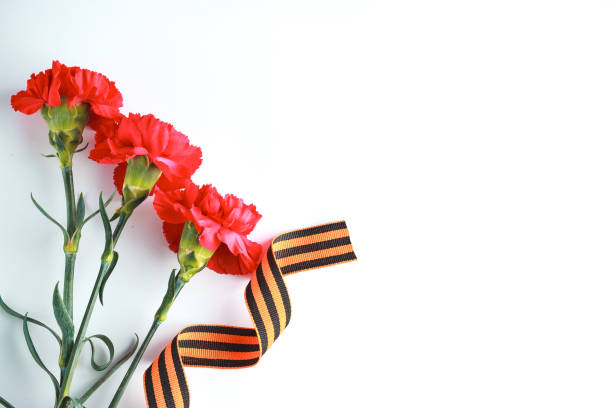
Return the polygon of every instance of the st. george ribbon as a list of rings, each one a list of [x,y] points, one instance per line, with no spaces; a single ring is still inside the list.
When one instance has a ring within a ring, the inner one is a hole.
[[[252,275],[245,291],[245,300],[255,328],[212,325],[195,325],[186,327],[178,333],[146,371],[144,375],[144,386],[148,408],[188,408],[190,403],[184,367],[243,368],[255,365],[287,326],[291,316],[291,305],[284,277],[296,273],[308,270],[356,260],[346,224],[341,221],[280,234],[273,240],[256,271]]]

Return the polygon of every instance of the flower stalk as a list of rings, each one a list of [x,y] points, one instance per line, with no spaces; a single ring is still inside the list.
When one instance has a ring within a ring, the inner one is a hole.
[[[118,260],[118,253],[114,250],[121,234],[134,210],[146,199],[161,175],[161,171],[144,156],[137,156],[129,161],[124,182],[122,205],[116,213],[119,219],[112,234],[110,223],[101,195],[99,199],[99,209],[105,229],[105,247],[101,259],[101,266],[95,283],[71,353],[66,367],[62,369],[62,382],[60,386],[60,396],[58,404],[69,395],[72,380],[85,339],[88,326],[98,297],[103,303],[103,293],[106,283]]]
[[[106,212],[104,203],[100,195],[99,202],[99,210],[103,220],[106,236],[105,248],[101,258],[101,265],[95,282],[77,335],[62,377],[62,381],[60,385],[60,396],[58,400],[56,408],[60,408],[59,405],[64,398],[69,396],[70,389],[81,351],[86,341],[86,335],[90,320],[98,297],[102,300],[102,293],[105,283],[112,272],[118,260],[118,254],[114,250],[116,244],[129,218],[129,215],[121,216],[113,232],[111,233],[110,221]]]
[[[152,324],[143,342],[134,357],[131,364],[115,394],[108,408],[115,408],[118,404],[122,397],[128,384],[145,352],[150,342],[154,336],[162,321],[155,319]]]
[[[122,214],[120,215],[114,231],[113,233],[113,237],[112,238],[114,243],[116,244],[127,222],[131,215],[131,214],[120,213]]]
[[[192,222],[186,222],[183,228],[177,256],[180,266],[180,271],[177,275],[174,269],[170,276],[166,292],[159,307],[154,316],[153,322],[148,332],[115,394],[108,408],[115,408],[121,399],[126,388],[141,360],[143,355],[154,335],[159,327],[166,319],[171,307],[184,287],[190,280],[193,276],[205,268],[214,252],[200,245],[199,240],[199,234],[195,226]]]
[[[61,167],[64,185],[66,203],[67,217],[67,230],[70,236],[72,236],[76,229],[76,207],[74,187],[74,183],[72,167],[71,165],[67,165]]]
[[[73,292],[74,276],[76,256],[76,252],[66,252],[65,255],[65,270],[64,274],[63,295],[63,300],[70,317],[73,318]]]
[[[73,287],[75,263],[78,246],[78,242],[74,242],[76,227],[76,208],[72,165],[61,167],[64,184],[67,216],[67,224],[66,229],[68,233],[69,239],[64,245],[65,259],[65,266],[63,296],[63,300],[66,307],[71,318],[73,317]]]
[[[0,405],[4,406],[6,408],[16,408],[6,400],[4,398],[0,397]]]
[[[85,343],[85,337],[87,330],[95,305],[98,296],[98,292],[101,286],[104,276],[108,270],[110,263],[102,262],[97,278],[88,303],[72,350],[69,357],[62,383],[60,385],[60,392],[56,407],[59,408],[61,402],[64,398],[69,396],[70,389],[75,371],[82,348]]]
[[[187,282],[173,271],[172,271],[167,291],[158,310],[155,315],[153,322],[146,336],[133,359],[108,408],[116,408],[122,397],[127,387],[145,352],[158,329],[165,320],[172,305]]]
[[[77,209],[75,197],[72,164],[72,158],[83,138],[82,133],[89,119],[89,104],[76,104],[69,108],[66,98],[61,98],[61,103],[57,106],[44,105],[41,110],[41,114],[48,126],[49,131],[48,135],[50,144],[56,151],[56,156],[60,163],[64,186],[66,205],[67,218],[66,230],[68,234],[68,238],[64,245],[64,251],[66,255],[65,266],[63,301],[72,319],[73,313],[73,291],[74,265],[78,244],[79,236],[75,235],[77,228]]]

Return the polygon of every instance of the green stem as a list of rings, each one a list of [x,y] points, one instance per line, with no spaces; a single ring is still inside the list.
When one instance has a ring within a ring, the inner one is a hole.
[[[111,262],[102,261],[98,275],[90,296],[76,339],[67,364],[63,371],[62,382],[60,388],[60,396],[57,403],[61,403],[62,399],[69,395],[71,385],[73,377],[84,342],[90,319],[94,309],[104,277],[111,265]],[[115,244],[119,237],[129,217],[122,214],[113,234],[113,243]]]
[[[0,397],[0,404],[7,408],[14,408],[14,406],[4,399],[5,398]]]
[[[177,277],[174,289],[174,296],[171,298],[165,296],[157,312],[147,335],[137,352],[133,360],[115,394],[108,408],[116,408],[125,391],[126,388],[141,360],[149,344],[158,328],[163,322],[168,311],[187,281]]]
[[[72,165],[61,167],[64,184],[67,216],[67,230],[69,238],[71,241],[76,230],[76,209]],[[64,248],[65,254],[65,269],[63,289],[63,300],[71,319],[73,316],[73,288],[74,268],[76,257],[75,246],[79,244],[70,242],[70,251],[67,251],[68,248]]]
[[[63,295],[63,300],[71,319],[73,319],[73,287],[75,264],[76,257],[76,253],[72,252],[65,252],[65,270],[64,274]]]
[[[131,214],[126,214],[122,212],[120,216],[114,231],[113,234],[113,243],[115,246]]]
[[[147,335],[144,340],[137,352],[134,358],[112,400],[108,408],[112,408],[116,407],[122,397],[129,382],[148,346],[154,335],[162,322],[161,320],[155,319],[152,324]]]
[[[73,377],[83,345],[88,326],[93,312],[103,278],[110,265],[110,263],[103,262],[97,277],[83,318],[72,350],[65,370],[66,374],[62,382],[60,389],[60,396],[58,399],[58,404],[60,404],[64,397],[69,395],[70,388]]]
[[[72,236],[76,229],[76,209],[74,189],[74,183],[73,178],[72,167],[73,166],[70,165],[61,167],[64,184],[66,200],[67,216],[67,230],[70,236]]]

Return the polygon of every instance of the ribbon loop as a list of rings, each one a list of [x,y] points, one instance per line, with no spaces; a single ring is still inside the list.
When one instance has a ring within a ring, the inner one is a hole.
[[[243,368],[255,365],[287,326],[291,316],[291,305],[284,276],[303,271],[356,260],[345,221],[341,221],[284,233],[275,238],[257,269],[253,274],[245,290],[245,300],[255,328],[212,325],[193,325],[182,329],[147,370],[144,375],[144,385],[148,408],[189,408],[189,392],[183,367]]]

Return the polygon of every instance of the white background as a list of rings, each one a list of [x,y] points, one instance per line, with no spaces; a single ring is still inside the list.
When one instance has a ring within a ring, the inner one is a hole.
[[[29,203],[30,190],[55,215],[65,214],[60,174],[56,161],[38,156],[49,151],[43,119],[12,112],[8,97],[24,87],[29,74],[49,67],[53,58],[104,73],[122,90],[126,112],[152,113],[176,126],[204,149],[205,161],[194,180],[214,183],[223,192],[233,192],[256,204],[264,216],[253,237],[263,241],[284,230],[346,218],[360,261],[288,278],[294,313],[290,326],[256,367],[243,370],[188,369],[193,407],[378,406],[443,407],[611,407],[612,343],[611,213],[612,7],[608,1],[479,1],[291,0],[178,2],[2,1],[0,8],[0,119],[1,251],[0,292],[13,307],[52,322],[50,294],[63,269],[60,234]],[[134,331],[145,334],[175,259],[165,244],[158,220],[149,202],[139,209],[119,244],[121,259],[107,289],[107,305],[96,309],[90,333],[108,333],[122,352]],[[209,271],[199,275],[185,290],[149,349],[121,407],[144,407],[140,375],[179,329],[191,323],[251,324],[242,299],[246,278],[221,276]],[[18,321],[3,314],[0,319],[0,393],[19,408],[51,406],[52,386],[27,353]],[[78,265],[76,303],[78,317],[84,309],[102,248],[101,227],[98,219],[85,229]],[[82,153],[75,162],[76,184],[93,210],[99,191],[112,192],[111,167],[94,164]],[[54,343],[40,330],[32,329],[45,360],[55,367]],[[81,391],[94,379],[85,350],[74,390]],[[119,380],[119,375],[90,400],[89,407],[105,407]]]

